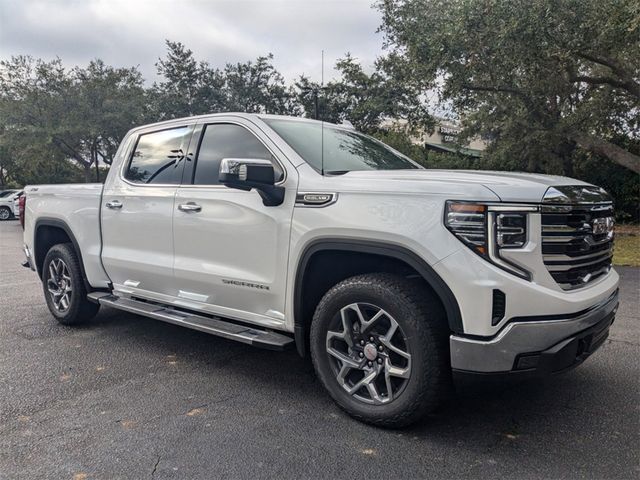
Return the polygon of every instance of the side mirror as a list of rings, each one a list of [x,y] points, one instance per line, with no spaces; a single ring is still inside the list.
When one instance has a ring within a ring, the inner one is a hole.
[[[219,169],[219,182],[228,187],[248,191],[256,189],[263,200],[264,206],[276,206],[282,204],[284,197],[284,188],[280,186],[275,186],[275,171],[272,164],[269,160],[263,159],[222,158]]]

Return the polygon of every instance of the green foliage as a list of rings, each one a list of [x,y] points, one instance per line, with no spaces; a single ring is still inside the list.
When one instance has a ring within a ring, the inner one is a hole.
[[[273,55],[261,56],[254,61],[226,65],[224,70],[214,69],[206,62],[196,60],[192,51],[179,42],[167,41],[167,55],[156,64],[159,75],[163,78],[162,82],[153,85],[152,94],[155,116],[160,119],[185,117],[202,114],[233,111],[253,113],[267,113],[297,115],[299,111],[292,88],[287,87],[282,76],[272,64]]]
[[[151,91],[151,95],[154,114],[158,120],[183,117],[221,111],[224,107],[225,102],[223,90],[224,84],[224,78],[219,69],[213,69],[207,62],[199,62],[193,57],[193,52],[180,43],[166,40],[167,52],[165,59],[161,59],[156,63],[158,74],[164,79],[159,83],[155,83]]]
[[[465,112],[466,135],[482,134],[490,136],[494,141],[487,155],[532,171],[556,170],[559,164],[567,175],[572,173],[572,156],[577,149],[603,156],[636,172],[640,172],[639,144],[640,100],[639,65],[640,9],[636,0],[459,0],[383,0],[378,5],[384,15],[382,28],[392,49],[388,63],[421,86],[422,94],[437,87],[457,112]]]
[[[0,141],[7,154],[21,157],[32,148],[37,148],[43,160],[66,164],[45,171],[58,172],[68,172],[68,159],[72,160],[83,169],[86,182],[92,178],[91,168],[101,162],[110,163],[121,139],[130,128],[141,122],[146,106],[145,92],[142,86],[142,77],[137,69],[126,69],[107,66],[100,60],[93,61],[85,68],[65,69],[59,59],[49,62],[21,56],[0,62],[0,121],[3,126]],[[14,178],[21,173],[6,171]],[[8,161],[3,163],[5,169],[13,163]]]
[[[638,223],[640,219],[640,175],[629,175],[628,170],[610,161],[599,158],[592,155],[584,154],[575,160],[575,176],[587,182],[598,185],[606,189],[614,197],[617,221],[621,223]]]
[[[84,181],[83,171],[78,165],[67,159],[57,149],[44,146],[34,142],[32,145],[26,145],[14,150],[5,145],[0,148],[0,162],[5,172],[10,172],[10,177],[5,179],[2,185],[18,187],[29,184],[58,183],[78,183]]]
[[[273,54],[256,58],[255,62],[249,61],[244,63],[228,64],[224,69],[226,101],[226,111],[236,111],[252,113],[264,113],[288,115],[299,115],[299,108],[295,101],[295,95],[291,88],[286,87],[284,79],[272,64]]]
[[[398,129],[381,129],[371,135],[415,161],[422,164],[426,161],[426,155],[427,153],[424,147],[415,143],[408,132]]]
[[[399,81],[397,77],[387,74],[381,60],[371,74],[367,74],[358,60],[348,54],[337,62],[335,68],[340,73],[340,77],[329,82],[325,87],[302,76],[296,84],[299,94],[299,100],[307,116],[337,123],[348,121],[359,131],[370,133],[378,131],[387,118],[412,118],[420,121],[421,126],[432,125],[431,118],[426,109],[424,103],[415,101],[417,92],[411,83]]]

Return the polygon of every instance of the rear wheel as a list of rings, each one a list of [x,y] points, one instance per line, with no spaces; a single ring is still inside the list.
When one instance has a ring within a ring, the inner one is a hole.
[[[405,278],[389,274],[367,274],[350,278],[333,287],[322,299],[313,318],[310,338],[312,359],[318,376],[338,405],[357,419],[382,426],[399,427],[412,423],[436,407],[450,391],[450,369],[447,344],[448,332],[440,303],[428,291]]]
[[[87,295],[78,258],[71,244],[59,244],[53,246],[46,255],[43,266],[42,277],[43,287],[48,308],[55,318],[61,323],[67,325],[78,324],[93,318],[99,310],[99,306],[87,300]]]
[[[6,220],[10,219],[13,215],[11,211],[8,207],[4,206],[3,206],[1,207],[0,208],[0,220]]]

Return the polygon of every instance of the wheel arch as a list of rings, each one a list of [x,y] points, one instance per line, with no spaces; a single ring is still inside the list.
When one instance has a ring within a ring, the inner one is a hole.
[[[83,282],[88,292],[92,291],[93,289],[88,281],[80,248],[77,240],[70,227],[62,220],[54,218],[43,217],[36,220],[34,230],[33,249],[34,261],[38,275],[41,279],[44,261],[47,253],[52,246],[63,243],[71,243],[78,259],[82,275]]]
[[[324,238],[313,241],[304,248],[296,269],[293,297],[294,327],[294,333],[298,352],[301,356],[305,356],[307,349],[309,317],[305,312],[305,285],[311,263],[315,256],[324,252],[337,252],[370,255],[387,259],[398,265],[404,265],[417,273],[433,291],[442,303],[446,314],[449,328],[452,332],[463,333],[462,319],[458,303],[452,291],[431,266],[414,252],[405,247],[391,243],[357,239],[331,238]]]

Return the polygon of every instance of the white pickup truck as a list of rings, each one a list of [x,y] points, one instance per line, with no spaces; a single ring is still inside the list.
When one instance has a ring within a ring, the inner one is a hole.
[[[382,426],[404,426],[432,409],[451,392],[453,373],[498,374],[554,374],[577,365],[604,342],[618,306],[618,276],[612,268],[613,214],[611,199],[602,189],[568,178],[523,173],[427,170],[391,148],[348,127],[289,117],[227,113],[174,120],[132,129],[122,143],[104,184],[27,186],[23,212],[25,265],[39,273],[50,312],[64,325],[87,321],[104,305],[254,345],[278,350],[295,345],[301,355],[310,354],[318,376],[334,400],[353,417]]]

